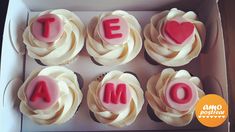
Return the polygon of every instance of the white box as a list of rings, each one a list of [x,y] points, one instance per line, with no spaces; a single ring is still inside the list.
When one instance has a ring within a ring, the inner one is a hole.
[[[1,86],[0,91],[0,118],[1,130],[10,132],[21,131],[63,131],[67,130],[72,131],[76,131],[80,130],[85,131],[124,130],[160,130],[179,131],[183,130],[188,131],[212,131],[224,132],[229,131],[229,121],[227,121],[221,126],[217,128],[208,128],[204,127],[197,122],[195,118],[189,126],[176,128],[168,125],[162,122],[158,123],[151,121],[147,114],[146,109],[147,99],[140,114],[134,124],[128,127],[119,129],[96,123],[90,118],[86,102],[87,86],[88,82],[95,78],[100,74],[115,69],[125,71],[131,71],[136,73],[141,79],[142,86],[145,91],[145,84],[147,80],[153,73],[157,73],[165,67],[163,66],[154,66],[145,61],[143,55],[143,49],[136,59],[125,65],[113,67],[102,67],[94,64],[93,65],[84,47],[80,54],[79,61],[65,66],[82,75],[85,80],[85,84],[82,90],[84,95],[82,103],[74,118],[62,125],[43,126],[35,124],[29,119],[21,114],[18,109],[19,101],[17,97],[17,91],[24,78],[36,67],[43,67],[26,55],[24,55],[25,49],[22,39],[22,34],[27,24],[28,19],[33,15],[43,10],[61,8],[67,9],[75,12],[86,25],[93,16],[105,11],[110,11],[118,9],[122,9],[128,11],[138,19],[142,26],[142,29],[149,21],[151,16],[159,11],[161,11],[175,7],[182,10],[193,10],[198,14],[201,21],[203,21],[206,26],[207,31],[206,42],[199,57],[186,66],[175,68],[176,70],[183,69],[189,70],[193,74],[200,77],[202,79],[206,93],[215,93],[223,97],[228,101],[226,63],[225,56],[224,41],[222,31],[221,20],[216,0],[124,0],[99,0],[99,2],[96,0],[42,0],[38,1],[32,0],[9,0],[8,11],[6,17],[2,46],[0,82]],[[92,69],[97,69],[94,71],[90,71],[86,68],[87,66]],[[144,66],[150,70],[146,71],[141,70]]]

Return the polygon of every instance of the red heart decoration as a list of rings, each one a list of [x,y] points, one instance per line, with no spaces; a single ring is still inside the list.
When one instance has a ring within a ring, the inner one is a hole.
[[[194,25],[190,22],[184,22],[180,23],[176,21],[167,21],[165,25],[165,31],[168,36],[174,41],[178,44],[182,44],[193,32],[194,28]]]

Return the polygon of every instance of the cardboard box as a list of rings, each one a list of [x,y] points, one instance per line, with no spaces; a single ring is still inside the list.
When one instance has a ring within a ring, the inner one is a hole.
[[[137,74],[140,78],[143,89],[145,90],[145,84],[150,76],[161,71],[165,66],[154,66],[145,61],[143,55],[144,47],[138,56],[134,60],[127,64],[122,66],[108,67],[101,67],[92,63],[84,47],[77,61],[65,66],[76,72],[80,73],[85,80],[85,84],[82,90],[84,97],[81,105],[78,111],[72,119],[66,123],[61,125],[44,126],[36,124],[26,117],[21,114],[18,107],[19,103],[17,96],[17,91],[22,82],[35,67],[44,67],[37,63],[25,53],[25,47],[22,40],[22,34],[26,26],[28,20],[39,12],[50,9],[64,8],[75,12],[86,25],[92,17],[106,11],[112,11],[118,9],[125,10],[134,15],[142,25],[142,29],[149,22],[152,15],[164,10],[168,10],[175,7],[182,10],[187,11],[191,10],[196,12],[201,20],[206,26],[207,31],[206,42],[199,57],[184,67],[173,68],[177,70],[184,69],[189,71],[194,75],[200,77],[203,82],[205,92],[218,94],[228,100],[227,85],[227,79],[225,53],[220,14],[218,9],[217,0],[127,0],[123,1],[119,0],[94,0],[42,0],[38,1],[32,0],[10,0],[9,3],[5,24],[2,46],[0,84],[1,84],[0,93],[0,124],[3,131],[51,131],[94,131],[117,130],[142,130],[189,131],[212,131],[225,132],[229,131],[229,121],[227,120],[222,126],[215,128],[209,128],[203,127],[195,118],[188,126],[182,127],[173,127],[168,125],[163,122],[154,122],[148,117],[146,109],[147,105],[147,99],[143,108],[136,120],[131,126],[119,129],[96,123],[90,118],[88,108],[86,102],[87,84],[99,75],[114,69],[124,71],[131,71]],[[146,68],[149,70],[142,70]]]

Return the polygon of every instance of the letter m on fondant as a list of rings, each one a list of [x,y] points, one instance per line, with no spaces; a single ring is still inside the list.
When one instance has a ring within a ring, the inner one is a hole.
[[[106,103],[111,103],[116,104],[120,103],[125,104],[127,103],[126,94],[126,85],[124,84],[118,84],[116,90],[114,88],[114,84],[112,83],[108,83],[105,85],[103,101]]]

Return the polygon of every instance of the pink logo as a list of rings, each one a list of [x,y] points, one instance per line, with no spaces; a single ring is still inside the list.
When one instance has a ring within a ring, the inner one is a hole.
[[[113,44],[114,45],[119,44],[123,44],[127,39],[129,31],[129,27],[128,24],[125,19],[119,16],[111,15],[113,16],[107,16],[102,19],[99,24],[99,34],[102,40],[109,44]]]
[[[118,80],[112,80],[104,84],[101,88],[99,92],[99,97],[101,102],[104,107],[113,112],[117,112],[117,113],[128,107],[131,99],[131,95],[128,86],[124,83]]]

